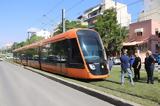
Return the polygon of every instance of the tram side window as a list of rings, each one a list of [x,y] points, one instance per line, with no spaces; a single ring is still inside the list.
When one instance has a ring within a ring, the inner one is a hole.
[[[57,61],[60,63],[66,63],[68,59],[67,56],[68,58],[68,44],[66,40],[65,40],[55,43],[55,49],[54,47],[55,52],[54,52],[57,58]]]
[[[41,61],[43,62],[47,62],[48,52],[48,50],[50,46],[50,44],[48,44],[41,47]]]
[[[46,45],[46,52],[47,50],[46,58],[46,62],[51,63],[53,64],[57,62],[57,60],[54,48],[55,48],[55,43],[51,43],[51,44]]]
[[[26,60],[26,56],[25,53],[22,53],[21,55],[21,59],[24,60]]]
[[[66,40],[62,40],[64,41],[60,41],[55,43],[51,43],[51,46],[49,50],[48,51],[48,61],[54,63],[66,63],[67,59],[67,47],[68,49]]]
[[[16,60],[17,60],[17,52],[13,52],[13,59]]]
[[[83,62],[80,52],[77,41],[76,39],[71,39],[71,51],[72,51],[71,55],[70,59],[71,57],[70,62],[71,63],[78,63],[83,64]]]
[[[17,55],[16,59],[19,60],[21,59],[20,53],[18,52],[17,51]]]
[[[54,48],[55,44],[54,43],[50,43],[45,45],[41,48],[41,61],[47,63],[52,63],[50,64],[56,63],[56,57],[54,53],[55,52]]]
[[[34,61],[39,61],[39,55],[38,51],[39,53],[39,48],[34,48],[34,53],[33,57],[32,57]]]
[[[67,40],[62,40],[64,41],[59,41],[59,42],[48,44],[43,46],[41,50],[41,59],[43,62],[52,63],[52,64],[57,63],[66,63],[67,59],[67,55],[68,45],[66,41]]]
[[[20,60],[20,53],[18,52],[14,52],[13,54],[14,60]]]
[[[49,43],[51,44],[44,45],[41,51],[42,51],[41,56],[42,61],[46,63],[51,63],[52,64],[57,63],[57,54],[55,50],[55,45],[57,44],[53,43]]]
[[[34,49],[29,49],[26,51],[27,57],[28,55],[28,60],[32,60],[33,54]]]
[[[37,61],[39,60],[38,48],[31,48],[33,49],[28,49],[26,52],[28,59],[28,60],[32,60]]]

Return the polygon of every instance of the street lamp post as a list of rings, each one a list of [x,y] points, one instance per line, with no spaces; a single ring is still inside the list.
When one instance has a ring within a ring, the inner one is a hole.
[[[29,43],[30,37],[30,32],[27,32],[28,36],[27,40],[29,45],[30,41]]]

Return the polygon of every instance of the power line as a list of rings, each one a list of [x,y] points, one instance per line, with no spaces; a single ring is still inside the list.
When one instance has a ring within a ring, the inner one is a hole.
[[[144,18],[155,14],[158,13],[160,13],[159,11],[154,11],[155,10],[159,10],[160,8],[160,7],[157,7],[149,11],[153,11],[155,12],[147,13],[149,14],[144,14],[144,16],[139,17],[132,20],[132,22],[133,24],[135,20],[136,21],[140,18]],[[125,24],[130,22],[128,21],[126,22],[120,24]],[[146,11],[147,12],[150,10]]]
[[[79,1],[70,7],[71,8],[66,9],[66,12],[68,12],[72,10],[74,10],[72,9],[76,7],[85,1],[83,0],[81,0]],[[131,3],[127,4],[128,7],[136,4],[142,2],[142,0],[139,0],[135,1]],[[43,14],[43,17],[47,17],[47,15],[51,13],[53,10],[54,9],[50,9],[46,14]],[[43,28],[44,27],[51,23],[52,22],[53,22],[55,21],[48,18],[50,21],[47,23],[43,24]],[[125,7],[126,6],[123,6],[117,9],[118,10]],[[62,0],[58,3],[56,4],[58,4],[64,1],[65,0]],[[81,12],[76,13],[78,14]],[[57,18],[60,16],[55,17]]]
[[[78,5],[82,3],[83,2],[85,1],[83,0],[81,0],[79,1],[72,6],[70,8],[66,9],[66,13],[74,8]]]
[[[74,10],[72,9],[76,7],[85,1],[83,0],[81,0],[77,2],[76,3],[66,10],[66,13],[72,10]],[[49,24],[51,22],[49,22],[45,24],[44,23],[43,27]],[[59,17],[58,15],[55,19]],[[63,1],[64,1],[65,0],[63,0]]]
[[[74,8],[78,5],[82,3],[84,0],[81,0],[79,1],[72,6],[66,10],[66,13],[73,9]],[[44,23],[43,27],[47,26],[50,22],[49,22],[45,24]],[[48,13],[52,12],[53,11],[48,11]],[[59,17],[58,15],[55,19]],[[45,15],[44,15],[45,17],[47,16]],[[61,0],[63,1],[65,0]]]
[[[45,17],[45,18],[52,12],[54,12],[52,11],[60,5],[58,4],[61,4],[65,1],[63,0],[60,1],[53,6],[55,8],[52,8],[42,15],[41,16],[40,18],[35,21],[38,22],[43,18]],[[48,19],[49,19],[49,18],[48,17]],[[32,26],[32,25],[31,24],[31,26]]]
[[[65,1],[63,0],[59,1],[54,7],[55,8],[51,8],[49,11],[42,15],[42,16],[46,15],[44,16],[51,14],[49,13],[54,12],[52,11],[60,5],[58,4],[61,4]]]
[[[134,5],[138,3],[143,2],[142,0],[139,0],[132,2],[124,6],[117,8],[117,10],[119,10],[127,6],[128,7]]]

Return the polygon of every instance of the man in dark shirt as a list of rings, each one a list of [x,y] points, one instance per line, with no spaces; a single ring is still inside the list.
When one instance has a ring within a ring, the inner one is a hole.
[[[134,85],[134,83],[132,77],[132,73],[130,69],[130,65],[129,61],[130,59],[127,55],[127,50],[125,50],[124,49],[123,54],[120,58],[121,62],[121,84],[123,85],[125,80],[124,77],[127,72],[130,79],[131,84]]]
[[[160,50],[159,48],[159,52],[157,57],[158,67],[158,82],[160,82]]]
[[[135,53],[135,60],[132,66],[134,69],[134,79],[135,81],[140,80],[140,73],[141,63],[141,59],[138,55],[138,53]]]
[[[152,85],[154,82],[153,74],[154,70],[154,64],[155,60],[153,56],[151,51],[147,51],[146,55],[148,56],[145,60],[145,66],[147,73],[147,83],[150,83],[150,81]]]

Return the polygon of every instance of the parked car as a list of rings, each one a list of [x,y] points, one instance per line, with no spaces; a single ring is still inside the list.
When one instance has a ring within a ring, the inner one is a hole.
[[[3,59],[4,58],[0,57],[0,61],[3,61]]]
[[[155,60],[156,64],[157,62],[158,54],[153,54],[153,56]]]
[[[114,65],[120,65],[121,63],[120,58],[114,57],[113,60]]]

